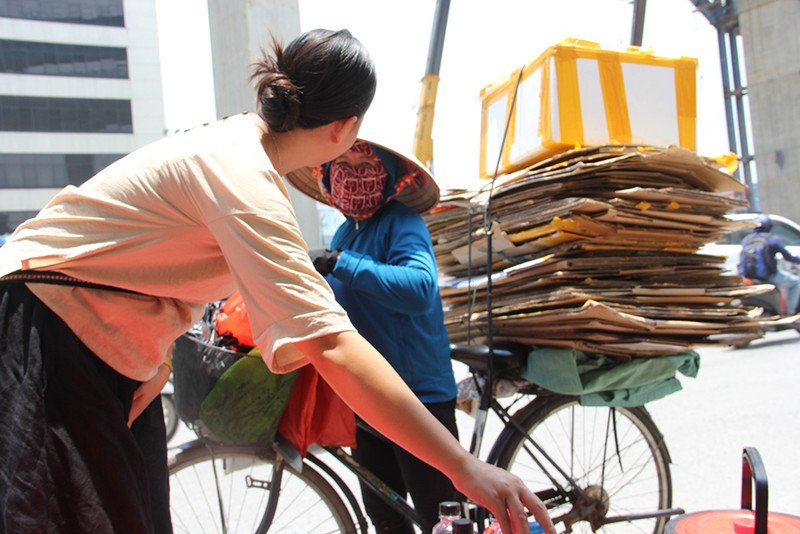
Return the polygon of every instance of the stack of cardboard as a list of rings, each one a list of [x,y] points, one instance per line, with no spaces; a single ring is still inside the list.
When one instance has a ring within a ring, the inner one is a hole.
[[[494,340],[516,341],[538,346],[565,347],[626,359],[636,356],[655,356],[679,353],[700,344],[740,344],[762,334],[753,310],[735,305],[736,299],[765,289],[744,286],[740,277],[722,274],[723,258],[698,253],[698,248],[750,223],[732,222],[724,214],[747,206],[733,195],[744,187],[712,161],[684,148],[622,145],[609,145],[567,151],[530,167],[486,183],[481,189],[456,191],[443,195],[441,205],[426,216],[444,283],[441,290],[451,342],[483,342],[490,326]]]

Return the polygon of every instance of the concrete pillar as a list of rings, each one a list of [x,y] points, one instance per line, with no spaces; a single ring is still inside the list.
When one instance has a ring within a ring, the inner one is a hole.
[[[300,33],[299,0],[208,0],[208,10],[216,109],[219,118],[245,111],[256,111],[256,98],[253,86],[249,81],[251,66],[261,54],[262,49],[269,51],[273,36],[285,45]],[[321,248],[321,233],[316,202],[297,191],[287,183],[300,226],[309,248]]]
[[[762,211],[780,214],[800,221],[800,0],[739,0],[739,21],[745,60],[754,150],[758,181],[758,197]]]

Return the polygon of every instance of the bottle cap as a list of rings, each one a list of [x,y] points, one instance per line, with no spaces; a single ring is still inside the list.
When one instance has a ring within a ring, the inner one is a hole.
[[[444,501],[439,504],[439,515],[450,516],[457,515],[461,515],[461,507],[459,502],[453,501]]]
[[[451,523],[452,529],[453,534],[474,534],[473,526],[473,522],[469,519],[465,518],[460,518],[455,520]]]
[[[530,522],[529,521],[530,534],[544,534],[544,532],[543,528],[538,522],[534,521]]]

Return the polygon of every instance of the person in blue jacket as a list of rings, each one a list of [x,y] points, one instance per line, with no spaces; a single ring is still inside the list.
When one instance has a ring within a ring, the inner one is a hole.
[[[774,225],[768,214],[760,213],[756,218],[758,225],[749,236],[742,241],[743,249],[748,239],[753,239],[761,235],[767,235],[766,243],[768,261],[766,262],[769,274],[765,281],[777,287],[785,300],[786,314],[793,315],[798,313],[798,304],[800,304],[800,277],[790,272],[778,267],[777,257],[779,253],[784,260],[794,263],[800,263],[800,257],[795,256],[786,248],[784,240],[780,236],[770,233]],[[740,274],[747,275],[742,270],[742,263],[740,260]]]
[[[457,389],[450,358],[449,343],[438,286],[438,272],[430,235],[420,213],[428,211],[438,200],[439,190],[427,169],[412,156],[406,156],[373,142],[358,140],[348,152],[308,174],[295,173],[286,177],[302,191],[337,208],[346,218],[333,236],[329,250],[309,251],[315,266],[326,279],[356,328],[390,363],[426,407],[457,437],[455,412]],[[363,465],[375,473],[401,495],[411,495],[415,508],[427,523],[422,525],[423,532],[429,532],[438,519],[438,503],[462,499],[447,477],[371,430],[359,427],[353,456]],[[389,507],[374,493],[362,487],[362,494],[366,511],[380,533],[414,533],[412,525]]]

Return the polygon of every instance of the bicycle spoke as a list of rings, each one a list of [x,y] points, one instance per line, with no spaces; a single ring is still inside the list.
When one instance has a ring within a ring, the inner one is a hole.
[[[191,447],[186,451],[182,451],[170,465],[171,509],[175,534],[186,533],[222,532],[233,533],[273,532],[305,534],[309,532],[332,533],[356,532],[349,512],[336,491],[309,465],[298,473],[283,463],[276,472],[273,468],[274,454],[252,447],[236,447],[212,446],[213,452],[202,447]],[[275,499],[268,498],[276,491]]]
[[[507,428],[498,440],[503,444],[497,454],[498,464],[521,476],[534,491],[552,488],[548,478],[559,475],[545,464],[544,468],[532,458],[537,452],[526,440],[533,439],[578,486],[574,487],[567,481],[562,482],[570,491],[558,497],[548,493],[552,516],[561,517],[574,532],[587,533],[592,531],[592,522],[604,532],[647,532],[658,533],[666,519],[641,518],[642,514],[655,514],[671,504],[671,485],[668,466],[660,435],[645,411],[634,409],[587,408],[568,398],[554,397],[523,409],[514,417],[528,430],[526,436]]]

